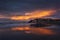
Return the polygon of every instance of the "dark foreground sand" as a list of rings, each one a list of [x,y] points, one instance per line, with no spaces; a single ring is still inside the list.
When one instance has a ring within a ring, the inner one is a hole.
[[[38,35],[30,33],[26,33],[23,31],[12,31],[10,30],[0,31],[0,40],[60,40],[60,30],[59,32],[60,29],[52,29],[56,31],[56,34],[54,35]]]

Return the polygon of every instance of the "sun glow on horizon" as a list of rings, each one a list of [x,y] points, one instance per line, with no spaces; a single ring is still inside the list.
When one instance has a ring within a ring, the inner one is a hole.
[[[25,15],[23,16],[13,16],[9,18],[12,20],[29,20],[31,18],[32,19],[37,18],[41,18],[52,15],[55,14],[53,13],[57,11],[53,10],[45,10],[39,11],[41,10],[37,10],[29,13],[25,13]]]

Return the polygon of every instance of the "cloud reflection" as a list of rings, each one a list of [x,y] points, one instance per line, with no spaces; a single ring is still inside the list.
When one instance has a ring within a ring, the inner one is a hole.
[[[14,27],[16,28],[11,28],[12,31],[25,31],[25,33],[29,33],[39,35],[54,35],[55,34],[54,30],[47,28],[37,28],[25,27]]]
[[[44,35],[52,35],[56,33],[52,30],[47,28],[33,28],[32,31],[33,34]]]

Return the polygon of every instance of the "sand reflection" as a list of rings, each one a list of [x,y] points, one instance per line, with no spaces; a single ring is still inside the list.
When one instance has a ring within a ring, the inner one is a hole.
[[[55,33],[52,29],[44,28],[32,28],[32,32],[33,34],[44,35],[54,35]]]
[[[15,27],[10,29],[13,31],[24,31],[26,33],[36,34],[39,35],[54,35],[55,34],[54,30],[47,28],[38,28],[32,27],[34,28],[30,27],[26,26],[28,27]]]

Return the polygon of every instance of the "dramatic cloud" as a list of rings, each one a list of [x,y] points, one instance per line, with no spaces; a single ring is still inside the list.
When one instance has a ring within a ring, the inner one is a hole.
[[[36,18],[41,18],[52,15],[57,11],[55,10],[37,10],[29,13],[25,13],[25,15],[23,16],[13,16],[9,18],[12,20],[28,20]]]

